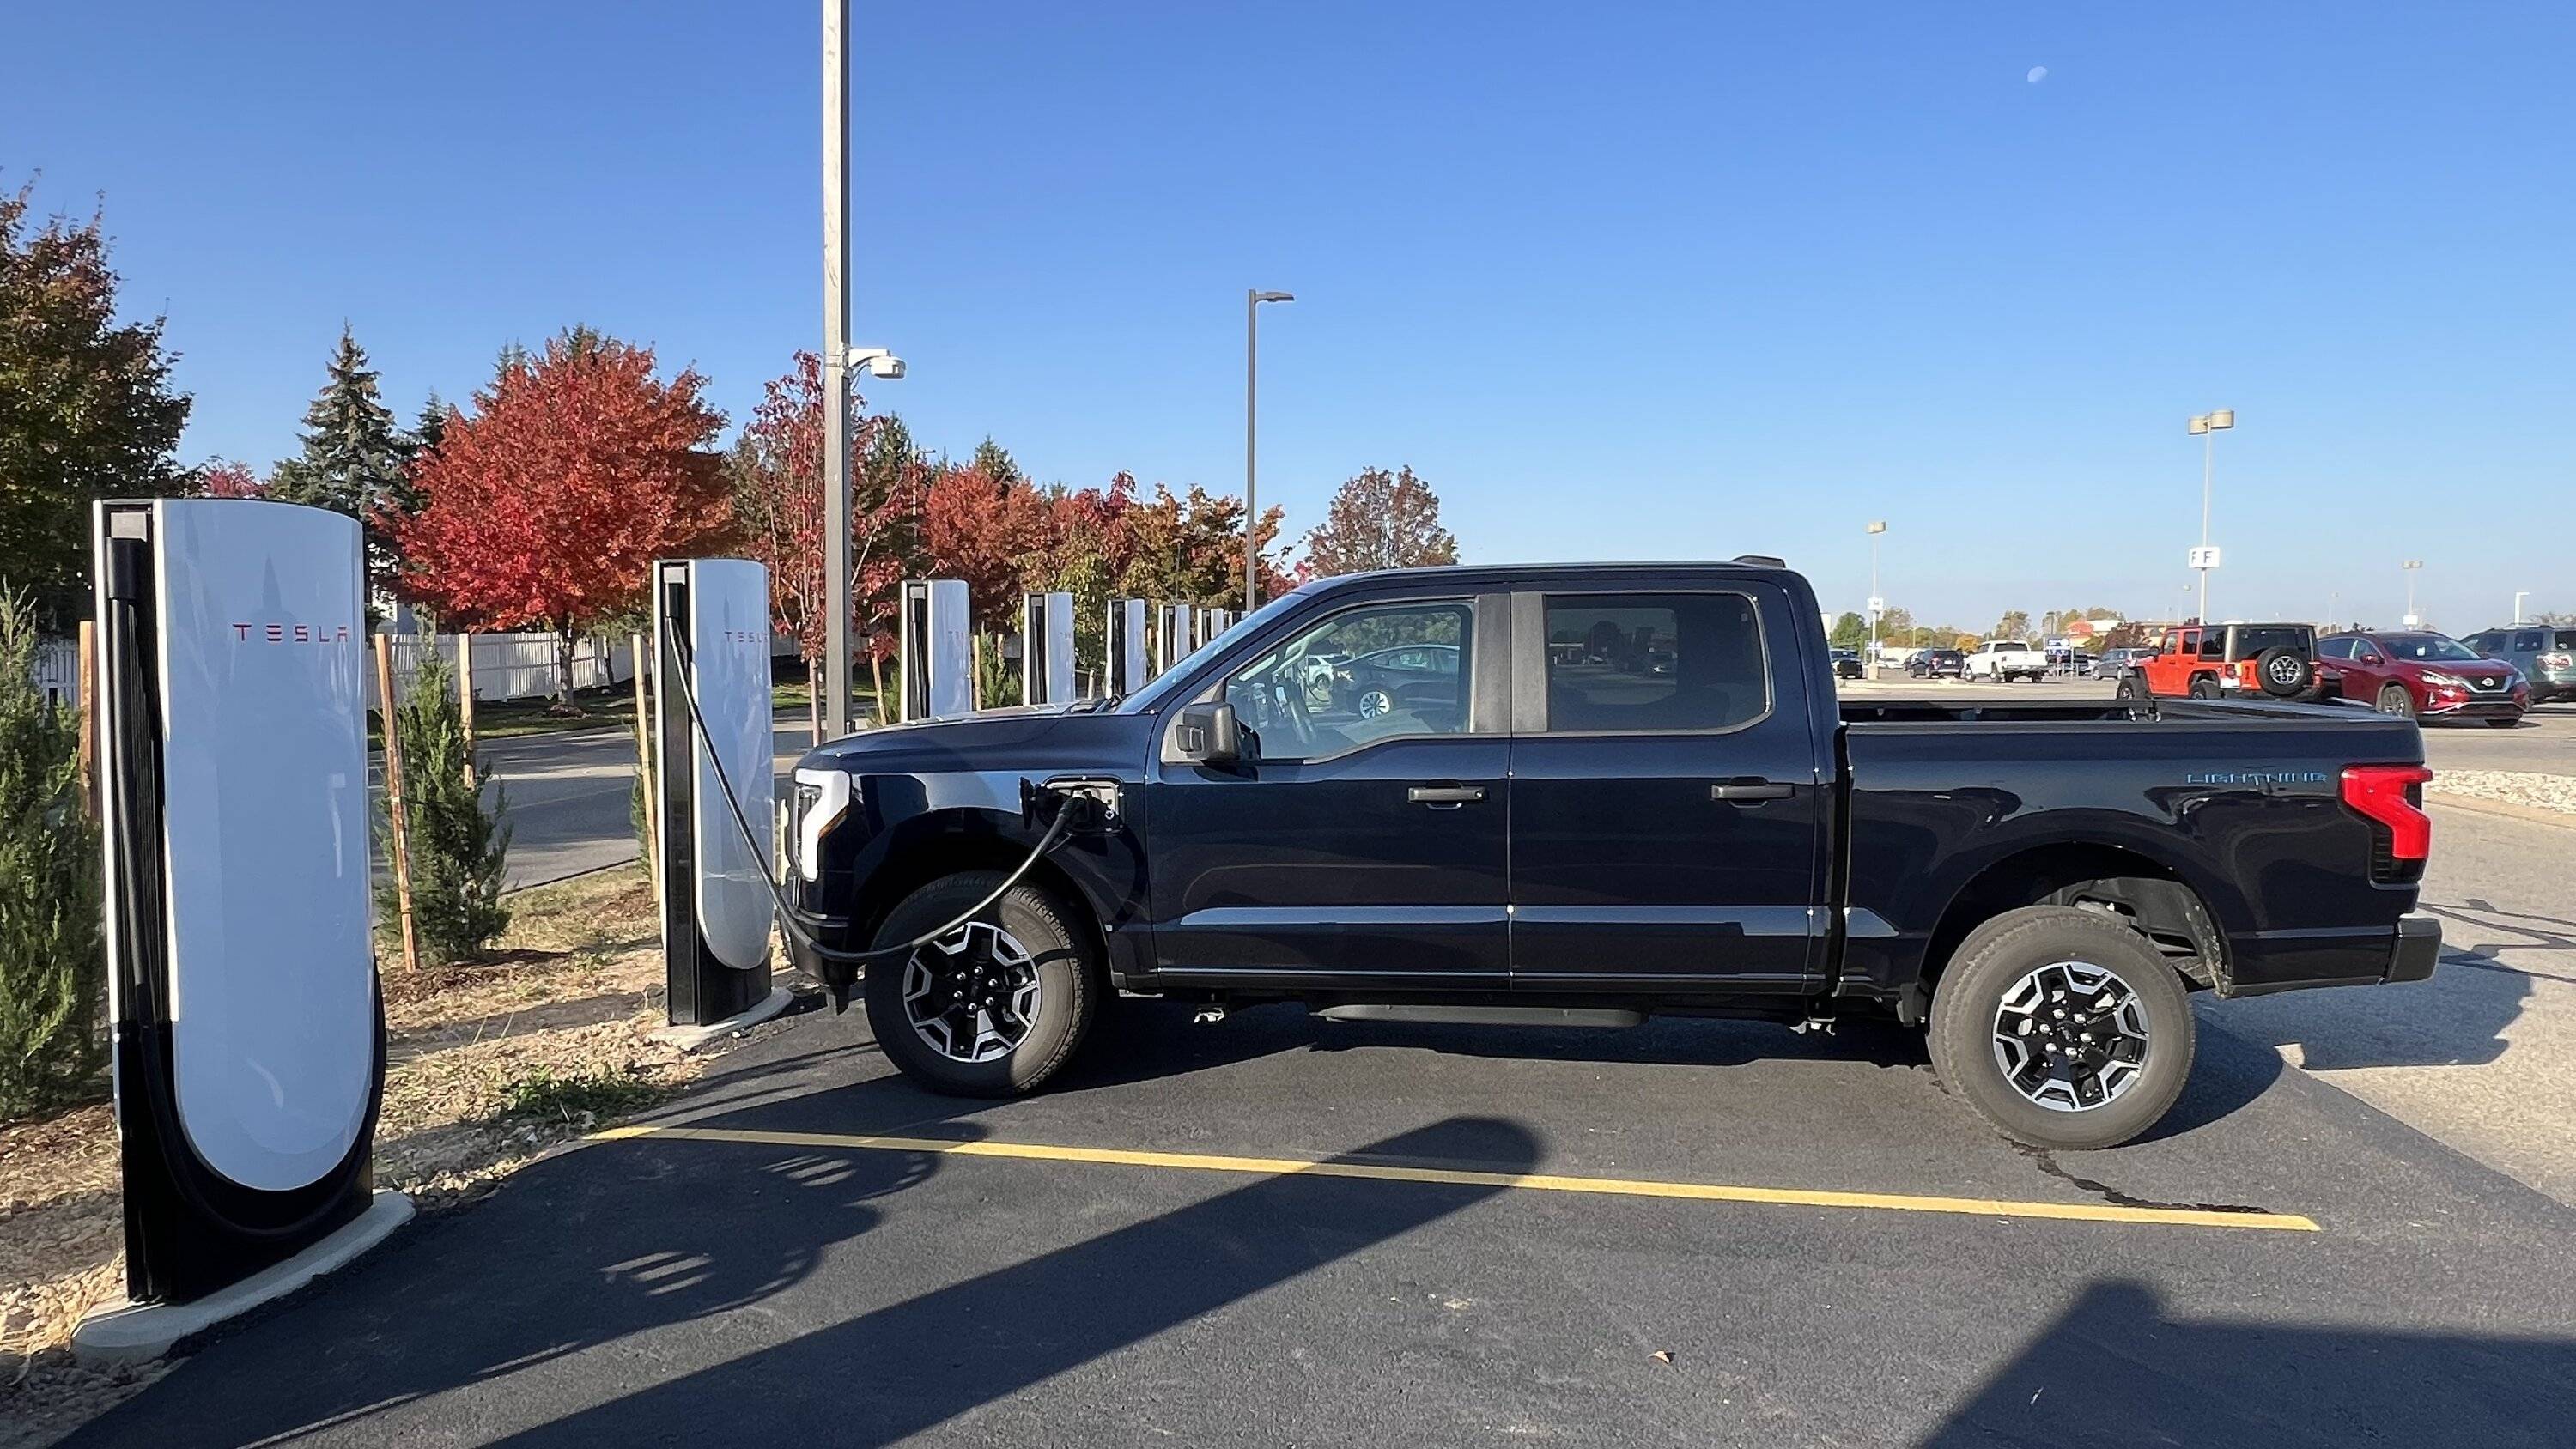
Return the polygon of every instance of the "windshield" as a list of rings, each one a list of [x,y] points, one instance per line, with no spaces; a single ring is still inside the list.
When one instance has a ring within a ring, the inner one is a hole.
[[[2442,661],[2478,661],[2483,657],[2447,636],[2431,635],[2388,635],[2380,637],[2380,643],[2396,659],[2413,662]]]
[[[1147,712],[1154,708],[1176,687],[1179,680],[1201,662],[1273,622],[1317,586],[1310,583],[1280,596],[1246,616],[1163,672],[1142,689],[1120,700],[1112,712],[1130,714]]]

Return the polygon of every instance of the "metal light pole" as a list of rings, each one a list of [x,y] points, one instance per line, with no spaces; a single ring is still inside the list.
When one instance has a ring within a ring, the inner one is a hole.
[[[1258,608],[1257,547],[1259,519],[1256,494],[1257,343],[1257,309],[1260,304],[1293,302],[1293,295],[1283,292],[1248,289],[1246,311],[1246,467],[1245,609],[1247,614]]]
[[[849,734],[852,611],[850,565],[852,518],[847,374],[850,309],[847,285],[849,73],[846,46],[850,0],[823,0],[823,195],[824,343],[820,360],[823,389],[823,564],[826,616],[824,678],[815,686],[823,690],[822,731],[827,740]]]
[[[823,0],[823,251],[825,322],[820,368],[823,391],[823,562],[826,632],[823,679],[808,684],[822,691],[821,730],[827,740],[849,734],[853,611],[851,567],[852,516],[850,403],[853,373],[900,379],[905,364],[884,349],[852,349],[849,344],[851,310],[848,284],[849,162],[848,152],[849,74],[846,45],[850,0]]]
[[[2210,543],[2210,530],[2215,433],[2233,428],[2235,421],[2233,409],[2220,409],[2188,419],[2188,432],[2204,438],[2203,514],[2200,546],[2192,552],[2190,564],[2199,574],[2199,622],[2206,626],[2210,621],[2207,594],[2208,574],[2218,563],[2218,552]]]
[[[2407,603],[2404,626],[2408,628],[2419,628],[2419,617],[2417,613],[2415,585],[2416,576],[2423,566],[2423,559],[2408,559],[2403,561],[2401,567],[2407,581]]]
[[[1867,602],[1871,627],[1869,656],[1866,663],[1868,675],[1874,679],[1879,665],[1880,647],[1880,622],[1883,611],[1883,599],[1879,590],[1879,541],[1887,529],[1886,521],[1870,521],[1866,526],[1871,548],[1871,587]]]
[[[2528,598],[2531,591],[2516,591],[2513,596],[2512,623],[2518,626],[2524,622],[2524,600]]]

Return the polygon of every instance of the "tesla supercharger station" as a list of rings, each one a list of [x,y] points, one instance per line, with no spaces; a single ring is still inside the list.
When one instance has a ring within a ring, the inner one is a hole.
[[[903,721],[961,716],[973,712],[973,660],[968,592],[962,580],[909,580],[901,585],[899,615],[899,678]]]
[[[735,558],[661,561],[654,568],[653,607],[657,673],[668,684],[655,691],[654,753],[664,763],[657,785],[657,837],[662,843],[662,923],[672,1038],[693,1044],[777,1014],[791,994],[773,986],[769,945],[776,906],[763,861],[746,835],[765,840],[773,829],[774,769],[768,582],[764,566]]]
[[[86,1319],[74,1343],[88,1357],[147,1357],[212,1321],[290,1290],[378,1241],[411,1214],[407,1198],[372,1191],[372,1144],[384,1077],[383,1030],[371,931],[371,831],[362,661],[367,639],[360,524],[340,513],[267,501],[198,499],[96,505],[95,596],[100,642],[99,767],[114,1094],[120,1142],[129,1302]]]
[[[1149,605],[1142,599],[1114,599],[1108,602],[1105,634],[1104,691],[1114,698],[1139,691],[1152,677],[1148,656],[1149,634]]]
[[[1025,594],[1021,658],[1023,677],[1022,703],[1031,705],[1071,703],[1077,696],[1074,624],[1074,597],[1069,591]]]
[[[1194,650],[1198,642],[1194,636],[1195,610],[1188,604],[1166,604],[1160,610],[1158,635],[1159,657],[1157,661],[1157,672],[1169,670]]]

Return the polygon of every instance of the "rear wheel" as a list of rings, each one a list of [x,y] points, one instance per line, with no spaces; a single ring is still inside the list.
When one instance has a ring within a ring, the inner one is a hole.
[[[988,1097],[1010,1096],[1032,1091],[1062,1066],[1080,1043],[1093,1017],[1101,987],[1093,948],[1072,925],[1073,915],[1045,889],[1023,882],[954,931],[899,960],[877,963],[864,975],[864,998],[873,1034],[890,1061],[914,1080],[943,1094]],[[874,937],[879,947],[909,940],[957,916],[1001,884],[1001,872],[974,871],[946,877],[916,890],[890,912]]]
[[[2100,914],[2070,907],[2038,906],[2007,912],[1978,927],[1962,944],[1939,983],[1930,1015],[1929,1048],[1940,1079],[2008,1137],[2039,1148],[2076,1150],[2113,1147],[2145,1131],[2166,1114],[2188,1080],[2195,1047],[2195,1024],[2178,974],[2136,930]]]
[[[2201,700],[2216,700],[2222,697],[2222,691],[2218,682],[2213,676],[2203,675],[2195,678],[2190,682],[2189,691],[2190,697]]]
[[[2392,683],[2383,687],[2377,698],[2377,709],[2379,713],[2401,717],[2414,717],[2416,711],[2412,696],[2402,685]]]

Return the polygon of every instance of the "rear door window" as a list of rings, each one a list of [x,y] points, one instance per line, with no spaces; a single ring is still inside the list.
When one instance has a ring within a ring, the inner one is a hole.
[[[1718,731],[1736,728],[1763,718],[1770,710],[1769,680],[1763,638],[1753,599],[1743,593],[1549,596],[1545,603],[1547,729],[1551,733],[1662,733]]]

